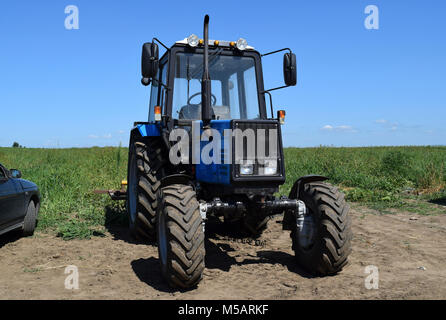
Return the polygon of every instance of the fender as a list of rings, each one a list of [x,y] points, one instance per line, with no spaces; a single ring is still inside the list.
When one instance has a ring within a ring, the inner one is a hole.
[[[289,196],[289,199],[298,199],[303,186],[307,183],[319,181],[324,181],[329,179],[328,177],[317,175],[309,175],[298,178],[291,189]],[[292,231],[296,225],[296,218],[295,213],[291,210],[285,210],[282,224],[283,226],[283,230],[288,230]]]
[[[140,133],[138,134],[142,137],[158,137],[161,135],[160,132],[160,128],[158,124],[145,122],[136,122],[133,127],[131,131],[131,134]]]
[[[291,189],[289,196],[290,199],[298,199],[300,194],[301,189],[306,183],[315,182],[317,181],[320,182],[324,181],[329,179],[330,178],[324,176],[318,175],[308,175],[301,177],[296,181]]]
[[[130,133],[130,136],[145,137],[154,137],[161,138],[167,149],[170,150],[169,134],[169,130],[165,128],[161,127],[160,123],[139,122],[135,122],[133,127]]]
[[[173,174],[162,178],[160,184],[160,188],[162,188],[166,186],[174,184],[178,184],[191,185],[192,177],[188,175],[184,174]]]

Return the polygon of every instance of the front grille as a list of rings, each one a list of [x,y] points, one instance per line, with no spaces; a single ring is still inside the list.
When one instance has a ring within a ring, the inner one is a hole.
[[[283,160],[281,134],[279,122],[274,120],[254,120],[248,121],[238,120],[234,120],[233,125],[234,135],[232,143],[233,156],[233,179],[246,181],[270,178],[273,180],[278,179],[282,180],[283,174]],[[240,162],[238,161],[253,163],[253,173],[249,175],[240,175]],[[266,162],[277,162],[277,169],[275,174],[266,174]],[[237,128],[243,133],[243,137],[236,138],[235,136]]]

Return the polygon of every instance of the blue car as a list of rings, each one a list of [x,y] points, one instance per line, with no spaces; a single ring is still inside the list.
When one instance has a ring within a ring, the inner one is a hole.
[[[27,180],[21,179],[21,171],[14,169],[9,170],[0,164],[0,235],[13,230],[21,230],[24,236],[29,236],[33,234],[36,226],[37,218],[40,205],[40,194],[37,185]]]

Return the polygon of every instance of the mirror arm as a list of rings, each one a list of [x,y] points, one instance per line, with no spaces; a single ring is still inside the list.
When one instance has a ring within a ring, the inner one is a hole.
[[[261,93],[263,93],[272,91],[285,88],[290,87],[287,85],[283,86],[282,86],[266,90]]]
[[[161,45],[168,51],[170,51],[170,48],[169,48],[158,39],[154,37],[152,40],[152,42],[156,41]]]
[[[272,96],[270,92],[268,91],[263,91],[262,94],[266,94],[265,93],[269,95],[270,103],[271,113],[273,119],[274,117],[274,112],[273,107]]]
[[[277,53],[283,51],[288,50],[291,55],[292,52],[290,48],[284,48],[279,50],[274,51],[264,54],[261,55],[261,57]]]

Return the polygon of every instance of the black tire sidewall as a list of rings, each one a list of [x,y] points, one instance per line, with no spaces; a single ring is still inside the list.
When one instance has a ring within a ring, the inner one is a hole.
[[[305,203],[307,210],[311,210],[311,214],[312,216],[315,229],[314,242],[313,246],[309,250],[304,249],[299,245],[299,241],[297,236],[297,232],[295,232],[294,237],[295,237],[294,242],[295,246],[294,250],[295,252],[296,258],[309,268],[314,270],[318,263],[320,258],[320,254],[323,248],[323,240],[321,226],[321,213],[320,208],[315,198],[307,192],[312,188],[308,188],[307,190],[303,189],[299,198],[301,200]]]
[[[30,201],[28,205],[26,214],[24,219],[22,232],[23,231],[23,236],[29,236],[33,235],[35,228],[37,218],[36,215],[36,207],[33,201]]]
[[[163,197],[162,190],[158,194],[158,200],[160,205],[158,206],[157,215],[156,220],[157,218],[157,242],[159,261],[161,270],[163,277],[167,278],[169,273],[168,265],[171,259],[170,254],[170,240],[168,235],[167,224],[165,217],[166,213],[165,205],[162,199]],[[166,254],[166,259],[163,264],[163,260],[161,257],[160,241],[164,241],[160,237],[164,236],[165,236]]]
[[[128,165],[128,188],[131,188],[131,184],[133,183],[137,183],[137,181],[132,182],[130,177],[132,176],[131,170],[132,170],[132,165],[136,166],[136,163],[134,163],[136,160],[136,148],[134,144],[134,143],[133,139],[130,144],[129,160]],[[135,234],[136,232],[136,226],[135,226],[137,211],[137,200],[136,198],[135,201],[135,221],[132,220],[132,214],[130,210],[130,201],[129,194],[127,195],[126,206],[128,214],[129,224],[130,231]],[[138,192],[137,192],[133,195],[137,198],[138,198]],[[135,174],[136,181],[137,180],[137,174]],[[133,169],[136,170],[136,168],[134,167]]]

